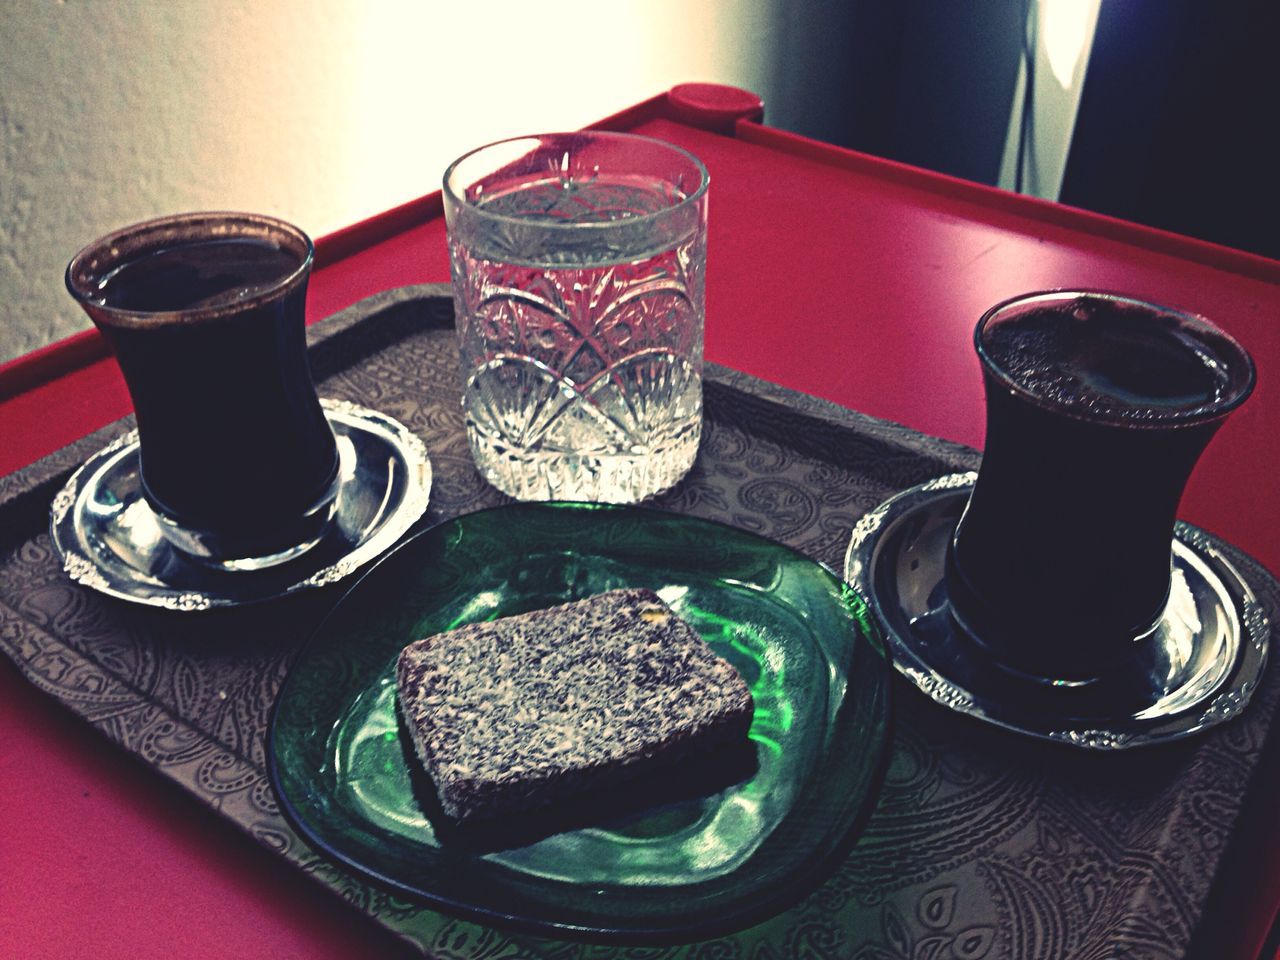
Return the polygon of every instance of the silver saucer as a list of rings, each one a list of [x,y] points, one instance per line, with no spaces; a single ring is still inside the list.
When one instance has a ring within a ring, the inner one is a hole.
[[[863,517],[854,529],[845,562],[845,579],[862,595],[887,638],[896,668],[922,691],[947,708],[1023,734],[1091,749],[1114,750],[1180,739],[1232,718],[1245,708],[1266,663],[1269,622],[1253,592],[1208,535],[1187,523],[1177,522],[1172,546],[1173,580],[1170,602],[1154,636],[1141,655],[1112,674],[1082,686],[1055,684],[1002,669],[951,619],[945,581],[945,551],[977,475],[972,473],[946,475],[898,494]]]
[[[195,611],[253,603],[335,583],[392,546],[426,510],[433,475],[423,442],[394,418],[347,402],[327,399],[321,401],[338,445],[340,486],[333,522],[319,543],[294,560],[264,570],[235,572],[216,569],[186,557],[163,538],[155,517],[144,500],[140,484],[137,430],[120,437],[88,459],[54,498],[51,508],[51,537],[70,579],[115,598],[180,611]]]

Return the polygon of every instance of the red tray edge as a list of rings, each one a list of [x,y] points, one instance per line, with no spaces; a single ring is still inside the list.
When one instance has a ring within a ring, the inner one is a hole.
[[[1014,192],[822,142],[744,119],[736,125],[736,137],[749,143],[789,152],[810,160],[957,199],[968,200],[1010,214],[1177,257],[1253,279],[1280,283],[1280,262],[1264,256],[1056,202]]]

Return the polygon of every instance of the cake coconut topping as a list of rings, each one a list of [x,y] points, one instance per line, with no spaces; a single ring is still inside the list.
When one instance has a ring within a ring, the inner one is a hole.
[[[622,589],[543,610],[466,626],[417,641],[400,652],[396,671],[398,704],[416,754],[434,783],[443,813],[460,822],[538,808],[561,798],[624,781],[703,751],[746,738],[753,712],[751,693],[740,675],[650,589]]]

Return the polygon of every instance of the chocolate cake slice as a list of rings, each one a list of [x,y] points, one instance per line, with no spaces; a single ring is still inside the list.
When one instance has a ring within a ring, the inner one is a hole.
[[[458,628],[410,644],[399,655],[396,672],[398,705],[417,757],[434,782],[443,813],[460,822],[537,809],[557,800],[652,773],[699,752],[744,740],[752,720],[753,701],[745,681],[651,590],[624,588],[548,609]]]

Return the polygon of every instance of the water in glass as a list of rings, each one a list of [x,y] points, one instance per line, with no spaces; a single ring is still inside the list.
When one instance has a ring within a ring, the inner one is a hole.
[[[629,226],[642,227],[646,215],[679,202],[669,183],[630,177],[597,175],[584,181],[554,175],[483,199],[478,207],[489,215],[485,229],[450,235],[450,250],[462,361],[465,426],[473,454],[484,477],[516,498],[631,502],[668,488],[682,477],[694,460],[701,433],[704,219],[692,219],[682,236],[665,229],[613,230],[620,221],[641,218]],[[531,250],[526,235],[545,223],[582,223],[573,244]]]

